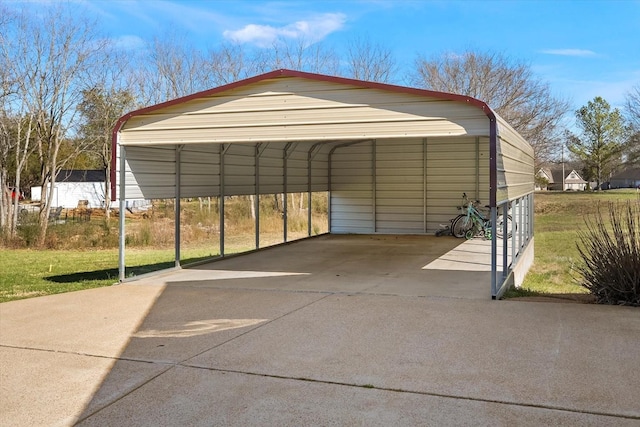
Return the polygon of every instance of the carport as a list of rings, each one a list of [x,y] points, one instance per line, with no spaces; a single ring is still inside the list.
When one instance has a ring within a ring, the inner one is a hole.
[[[329,192],[329,234],[399,235],[430,235],[455,215],[463,193],[489,204],[494,227],[490,244],[491,297],[498,298],[510,284],[521,282],[533,259],[533,202],[534,180],[533,151],[530,145],[482,101],[459,95],[288,70],[279,70],[128,113],[119,120],[113,132],[112,195],[124,213],[127,199],[175,198],[175,265],[180,268],[180,198],[218,196],[220,205],[220,256],[225,257],[224,201],[226,196]],[[495,220],[499,214],[511,214],[517,227],[510,239],[496,240]],[[120,281],[125,279],[125,216],[120,214]],[[255,249],[260,248],[259,212],[256,208]],[[287,243],[287,204],[283,205],[284,239]],[[311,200],[308,196],[308,234],[312,235]]]

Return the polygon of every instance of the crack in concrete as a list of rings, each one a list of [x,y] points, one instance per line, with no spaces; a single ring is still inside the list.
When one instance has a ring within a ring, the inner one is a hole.
[[[524,407],[559,411],[580,414],[593,415],[635,420],[640,420],[640,416],[594,411],[574,409],[557,406],[494,399],[478,398],[469,396],[455,395],[434,392],[404,389],[385,387],[381,387],[369,384],[357,384],[337,381],[325,380],[301,377],[294,377],[246,371],[242,371],[186,364],[181,364],[182,367],[227,373],[232,373],[252,376],[315,383],[367,389],[427,396],[452,399],[504,405],[520,407]]]
[[[56,353],[74,355],[118,361],[125,361],[165,366],[166,368],[112,401],[98,408],[75,421],[76,424],[82,422],[120,401],[173,369],[179,367],[226,373],[231,373],[250,376],[339,386],[408,394],[495,404],[566,412],[571,413],[635,420],[640,420],[640,416],[607,412],[575,409],[558,406],[484,398],[424,391],[377,386],[370,384],[361,384],[301,377],[295,377],[264,373],[211,367],[186,363],[189,360],[210,350],[214,349],[254,331],[259,328],[316,303],[330,295],[326,296],[282,315],[268,322],[179,362],[166,362],[123,357],[115,357],[77,352],[0,344],[0,348],[7,348]]]

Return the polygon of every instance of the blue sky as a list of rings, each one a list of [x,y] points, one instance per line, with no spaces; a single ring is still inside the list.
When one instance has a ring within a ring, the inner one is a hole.
[[[391,49],[400,68],[399,77],[394,83],[407,84],[402,78],[411,68],[418,54],[428,57],[443,52],[454,53],[469,49],[500,52],[530,65],[536,76],[550,84],[555,95],[567,98],[575,110],[596,96],[601,96],[618,108],[624,103],[624,94],[640,83],[640,0],[577,1],[563,0],[520,1],[435,1],[370,0],[280,1],[237,0],[233,1],[92,0],[75,0],[66,7],[77,7],[79,3],[97,17],[105,32],[131,49],[171,29],[183,34],[200,48],[214,47],[220,42],[233,40],[252,46],[270,46],[274,37],[318,41],[336,50],[343,49],[349,40],[365,38]],[[30,7],[46,7],[51,1],[42,0],[29,3]]]

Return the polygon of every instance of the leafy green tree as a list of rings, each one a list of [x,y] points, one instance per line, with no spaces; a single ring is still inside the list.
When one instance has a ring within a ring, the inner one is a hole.
[[[622,114],[617,108],[612,110],[609,103],[601,97],[597,97],[576,111],[577,126],[581,133],[577,135],[567,131],[567,147],[575,155],[584,162],[586,169],[596,181],[599,189],[603,179],[612,171],[616,161],[620,162],[620,156],[624,148],[624,144],[627,132]]]
[[[108,90],[101,86],[97,86],[82,92],[82,100],[78,107],[82,120],[80,127],[80,135],[84,142],[84,146],[88,147],[87,154],[94,159],[96,164],[105,171],[106,176],[105,183],[105,213],[108,218],[111,196],[110,192],[111,156],[111,132],[119,118],[134,107],[135,99],[131,91],[114,89]]]

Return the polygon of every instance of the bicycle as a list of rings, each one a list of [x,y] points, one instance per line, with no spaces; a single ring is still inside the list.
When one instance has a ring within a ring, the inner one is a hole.
[[[466,214],[461,214],[456,217],[452,224],[452,234],[456,237],[464,237],[468,240],[480,235],[489,241],[492,237],[492,227],[491,220],[478,210],[476,206],[472,201],[468,201],[466,193],[463,193],[463,206],[458,209],[466,209]],[[502,239],[504,236],[504,225],[505,217],[501,215],[497,217],[496,232],[496,236]],[[513,227],[513,223],[511,215],[507,215],[506,219],[507,223],[507,238],[512,237]]]

